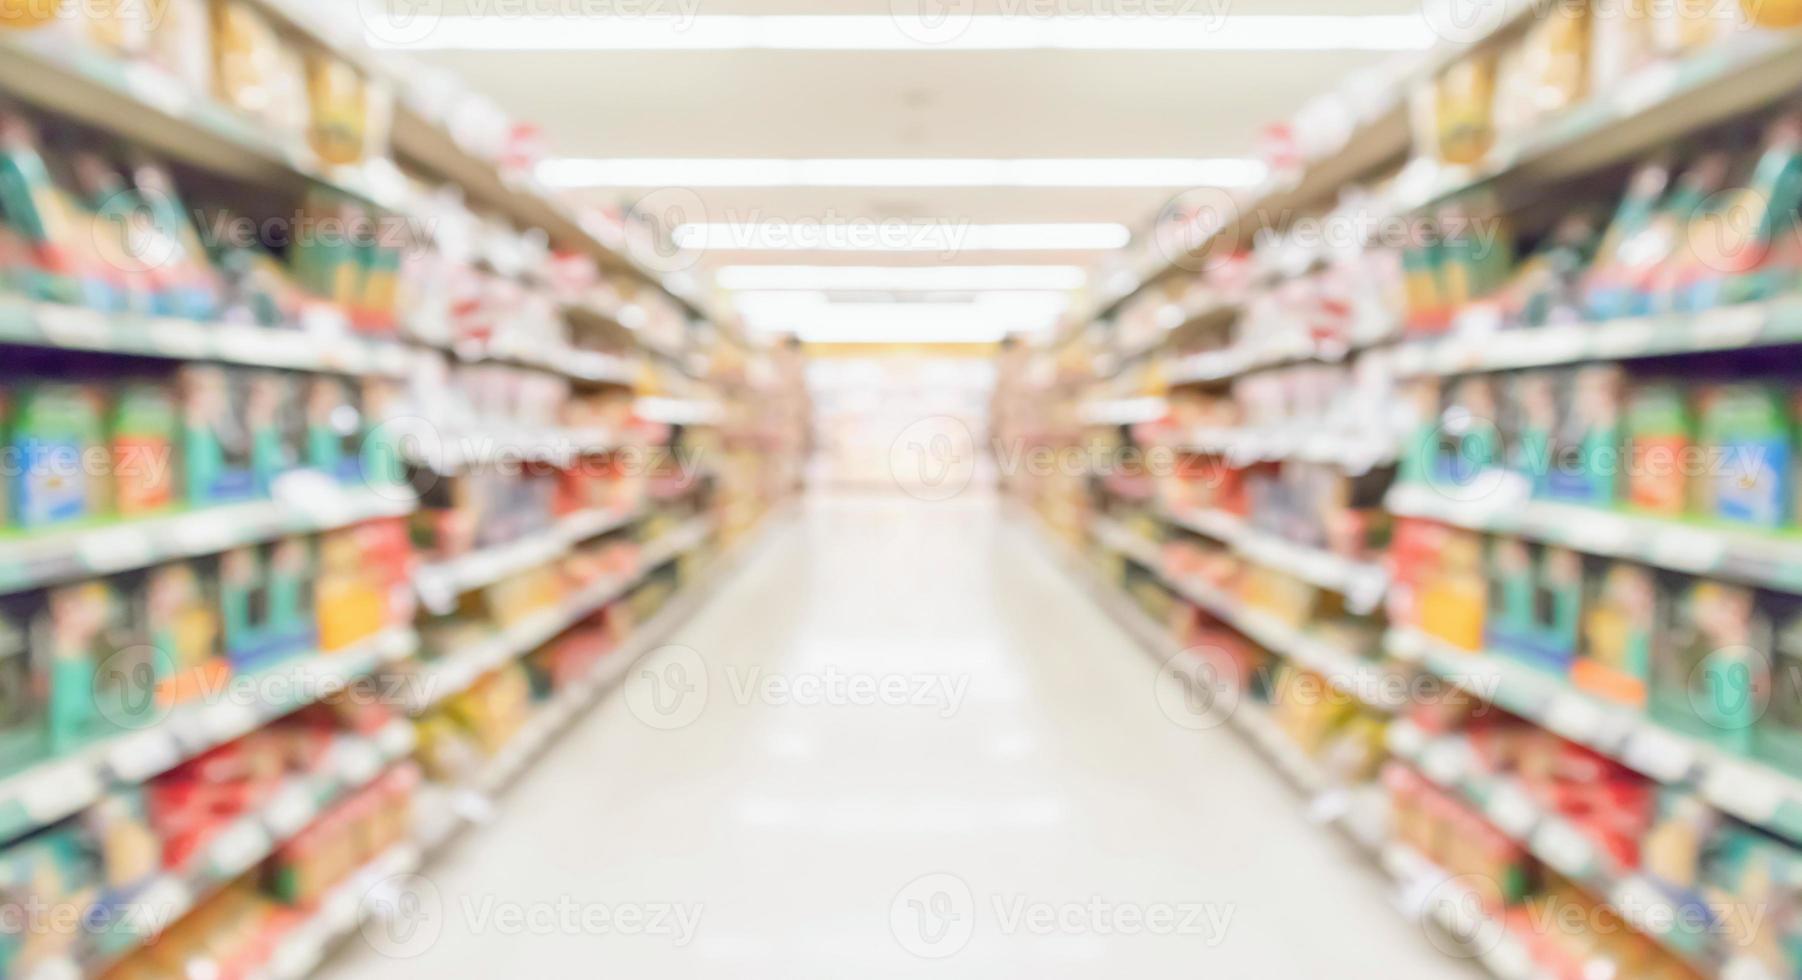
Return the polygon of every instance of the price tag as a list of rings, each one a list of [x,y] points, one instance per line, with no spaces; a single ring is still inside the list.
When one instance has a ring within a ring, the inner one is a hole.
[[[271,488],[271,496],[280,505],[303,514],[313,527],[330,528],[342,526],[350,522],[354,516],[351,500],[340,485],[323,473],[307,470],[299,470],[282,475],[275,480]]]
[[[278,838],[285,839],[293,837],[308,825],[318,815],[318,806],[312,793],[300,785],[291,785],[280,791],[275,798],[264,810],[264,818],[273,834]]]
[[[1525,980],[1533,975],[1538,968],[1538,964],[1527,951],[1524,945],[1512,936],[1504,933],[1486,955],[1485,962],[1494,973],[1505,980]]]
[[[414,727],[404,720],[397,720],[384,728],[377,734],[377,744],[383,755],[389,759],[397,759],[410,752],[416,743],[416,733]]]
[[[208,514],[185,518],[174,525],[170,535],[184,553],[195,555],[211,554],[229,549],[238,543],[242,524],[224,515]]]
[[[1421,756],[1421,766],[1426,775],[1435,782],[1443,786],[1457,786],[1469,769],[1470,761],[1467,747],[1459,741],[1444,741],[1431,744]]]
[[[193,101],[193,95],[188,86],[176,77],[160,69],[144,63],[131,63],[124,67],[124,78],[127,88],[135,98],[168,115],[179,117],[186,116]]]
[[[454,794],[451,801],[451,809],[469,824],[484,825],[492,821],[495,815],[495,808],[492,802],[487,796],[473,791],[463,790]]]
[[[1562,873],[1575,878],[1583,877],[1590,871],[1595,859],[1594,847],[1589,840],[1563,820],[1553,818],[1547,820],[1532,837],[1533,852]]]
[[[113,333],[111,323],[103,314],[86,308],[47,303],[34,306],[36,322],[44,337],[58,346],[85,349],[105,349],[111,346]]]
[[[1555,528],[1557,537],[1576,550],[1605,555],[1619,554],[1633,545],[1636,536],[1633,524],[1623,519],[1598,512],[1592,514],[1570,515],[1569,519],[1561,519],[1551,522]]]
[[[343,744],[340,750],[338,770],[344,782],[354,786],[358,786],[368,783],[380,770],[383,763],[382,756],[374,746],[364,741],[351,741]]]
[[[208,745],[216,745],[231,741],[261,726],[262,720],[260,713],[254,708],[246,704],[222,703],[212,706],[198,716],[200,732]]]
[[[1776,818],[1788,794],[1778,778],[1746,765],[1723,759],[1717,759],[1710,762],[1703,786],[1704,795],[1717,806],[1752,823],[1767,824]]]
[[[1572,694],[1556,697],[1545,714],[1543,721],[1546,727],[1569,740],[1585,744],[1594,743],[1602,734],[1606,724],[1606,712],[1587,698]]]
[[[1655,563],[1675,569],[1699,574],[1711,572],[1720,568],[1729,551],[1726,539],[1721,535],[1698,529],[1675,527],[1667,527],[1659,530],[1652,538],[1649,545],[1649,554]]]
[[[103,788],[98,775],[90,764],[77,760],[35,769],[13,779],[22,782],[14,791],[27,815],[40,824],[52,822],[73,813],[97,799]]]
[[[1417,758],[1427,741],[1424,732],[1411,722],[1404,719],[1397,719],[1388,728],[1386,738],[1387,745],[1397,756],[1411,760]]]
[[[209,858],[220,876],[230,877],[242,873],[266,856],[273,846],[268,833],[253,820],[243,819],[222,833],[209,848]]]
[[[1661,62],[1642,68],[1615,86],[1612,102],[1616,115],[1622,117],[1635,115],[1666,100],[1675,89],[1678,77],[1676,66]]]
[[[1518,840],[1526,840],[1543,815],[1542,808],[1517,786],[1509,782],[1498,782],[1493,788],[1485,804],[1484,811],[1494,823],[1509,836]]]
[[[1598,355],[1605,359],[1619,359],[1651,352],[1659,334],[1659,321],[1642,318],[1609,321],[1589,327],[1592,331],[1590,343]]]
[[[101,574],[142,567],[155,561],[156,553],[149,535],[137,528],[121,527],[86,532],[78,540],[76,551],[83,568],[92,573]]]
[[[1769,316],[1767,308],[1761,305],[1742,305],[1725,307],[1697,313],[1692,323],[1698,348],[1707,349],[1731,349],[1745,346],[1756,340],[1763,330]]]
[[[140,783],[175,766],[183,757],[172,731],[150,730],[120,738],[107,752],[108,769],[118,781],[133,784]]]
[[[1689,775],[1697,764],[1697,754],[1694,748],[1684,739],[1648,724],[1642,724],[1628,737],[1623,758],[1627,765],[1663,783],[1677,783]]]
[[[1609,898],[1610,902],[1625,919],[1641,931],[1655,937],[1669,934],[1677,925],[1677,912],[1670,901],[1655,887],[1643,879],[1635,876],[1623,880],[1617,884]]]
[[[284,980],[309,976],[316,970],[323,957],[322,945],[307,935],[296,935],[281,944],[272,961],[272,972],[274,977]]]
[[[126,906],[124,920],[126,927],[133,935],[148,938],[171,923],[190,908],[193,898],[185,884],[174,878],[165,876],[158,879]]]
[[[164,318],[154,318],[145,323],[145,335],[150,348],[163,355],[179,359],[192,360],[204,358],[208,345],[207,329],[199,324],[189,321]]]

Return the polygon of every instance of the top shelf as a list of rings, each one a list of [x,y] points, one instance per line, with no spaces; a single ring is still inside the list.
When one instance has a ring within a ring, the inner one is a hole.
[[[1528,187],[1541,187],[1638,159],[1693,132],[1746,115],[1777,102],[1802,86],[1802,34],[1747,32],[1684,59],[1653,64],[1624,79],[1515,142],[1497,146],[1481,166],[1442,169],[1402,203],[1401,211],[1421,211],[1482,186],[1505,192]]]
[[[392,160],[373,160],[356,167],[331,167],[320,163],[302,142],[281,138],[153,66],[127,62],[52,33],[0,32],[0,91],[43,110],[119,136],[171,160],[238,181],[297,194],[319,184],[390,212],[408,212],[406,180]],[[605,268],[626,273],[670,297],[691,317],[708,319],[707,311],[583,227],[573,214],[537,187],[508,182],[494,165],[466,151],[441,127],[402,102],[397,108],[392,137],[395,155],[463,188],[473,202],[500,212],[522,225],[544,229],[554,243],[583,252]],[[282,24],[372,72],[369,60],[352,45],[330,36],[284,2],[258,0]]]

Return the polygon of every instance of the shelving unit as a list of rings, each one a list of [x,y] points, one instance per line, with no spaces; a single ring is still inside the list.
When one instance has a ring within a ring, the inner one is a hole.
[[[1395,656],[1414,662],[1478,696],[1563,737],[1607,755],[1660,782],[1675,785],[1695,785],[1712,805],[1749,823],[1802,843],[1802,780],[1764,764],[1732,756],[1717,747],[1654,722],[1641,711],[1614,704],[1574,688],[1562,680],[1502,655],[1461,651],[1413,631],[1398,629],[1391,633],[1385,644]]]
[[[45,590],[389,520],[419,520],[447,506],[444,482],[477,476],[519,478],[626,451],[673,451],[688,430],[726,428],[730,408],[755,425],[770,383],[796,387],[794,364],[749,372],[780,355],[750,345],[712,315],[684,283],[636,263],[624,230],[570,207],[536,184],[458,143],[449,127],[402,94],[387,145],[356,166],[326,166],[302,138],[282,136],[147,63],[118,60],[58,24],[56,32],[0,31],[0,96],[39,114],[85,127],[178,168],[179,184],[201,184],[237,207],[255,200],[275,214],[323,189],[426,228],[411,181],[454,187],[480,218],[594,262],[605,299],[550,302],[569,327],[568,343],[533,343],[503,322],[471,332],[408,308],[378,330],[316,295],[282,328],[98,310],[0,295],[0,346],[47,359],[71,355],[156,373],[195,363],[406,389],[470,364],[496,365],[567,383],[562,394],[612,391],[618,414],[584,411],[579,427],[525,423],[485,409],[451,422],[402,399],[365,421],[404,429],[393,448],[415,478],[391,485],[308,470],[276,477],[266,499],[0,536],[0,598],[28,598]],[[235,667],[213,687],[136,725],[0,774],[0,848],[37,834],[77,832],[83,811],[367,681],[390,720],[369,736],[339,731],[321,769],[290,777],[202,845],[191,862],[164,867],[131,898],[142,917],[129,934],[83,937],[70,957],[32,965],[33,980],[100,975],[266,861],[357,793],[422,760],[428,713],[602,614],[631,603],[651,617],[632,626],[588,674],[555,689],[467,786],[425,785],[413,798],[419,820],[404,840],[336,883],[317,904],[288,909],[272,920],[271,954],[264,964],[189,962],[194,975],[246,970],[260,980],[300,980],[371,913],[369,891],[388,877],[416,870],[468,821],[456,797],[496,795],[650,651],[696,611],[726,554],[734,558],[794,482],[767,478],[726,449],[676,492],[633,492],[626,479],[655,484],[654,475],[633,473],[540,531],[487,547],[456,546],[434,526],[439,561],[404,561],[403,585],[388,598],[389,628],[349,648],[292,655],[252,672]],[[426,617],[459,608],[459,598],[499,604],[515,578],[550,571],[589,583],[476,645],[436,650]],[[385,86],[407,87],[306,2],[248,0],[292,47],[333,54]],[[591,578],[602,549],[645,534],[632,573]],[[766,439],[760,464],[778,470],[800,439]],[[550,275],[540,268],[513,284],[549,292]],[[598,350],[581,347],[582,333],[602,332]]]
[[[1288,496],[1327,472],[1339,477],[1335,532],[1405,519],[1794,596],[1802,593],[1802,547],[1794,533],[1538,499],[1529,480],[1504,474],[1441,486],[1413,453],[1432,452],[1427,389],[1522,372],[1610,364],[1677,377],[1693,359],[1714,380],[1761,358],[1774,376],[1802,341],[1802,304],[1791,277],[1736,304],[1680,312],[1674,299],[1641,316],[1513,327],[1502,288],[1429,322],[1409,318],[1421,279],[1436,272],[1400,264],[1427,249],[1385,242],[1368,230],[1383,225],[1434,228],[1442,212],[1495,218],[1523,250],[1510,271],[1520,274],[1557,218],[1606,198],[1632,164],[1700,135],[1742,130],[1778,111],[1802,82],[1802,32],[1735,25],[1706,48],[1639,54],[1644,63],[1515,136],[1498,120],[1496,141],[1476,166],[1447,165],[1418,141],[1406,102],[1458,60],[1514,46],[1548,10],[1525,1],[1485,6],[1482,25],[1464,24],[1405,75],[1386,108],[1359,119],[1339,149],[1249,193],[1212,196],[1197,221],[1155,229],[1156,247],[1104,279],[1103,291],[1048,343],[1004,362],[1003,397],[1020,401],[1002,435],[1033,451],[1161,451],[1176,464],[1130,488],[1110,476],[1014,478],[1008,486],[1063,536],[1085,539],[1115,582],[1078,572],[1144,645],[1166,658],[1182,647],[1181,631],[1207,638],[1223,626],[1277,660],[1321,675],[1385,717],[1383,752],[1461,800],[1701,975],[1745,979],[1772,975],[1742,950],[1682,943],[1668,928],[1673,900],[1645,869],[1615,866],[1565,817],[1507,780],[1475,770],[1463,735],[1426,738],[1412,720],[1411,694],[1388,702],[1358,692],[1447,684],[1565,741],[1589,748],[1758,832],[1772,843],[1802,843],[1802,775],[1662,725],[1651,712],[1604,699],[1499,651],[1456,650],[1407,625],[1421,601],[1398,543],[1390,561],[1357,562],[1254,529],[1305,520]],[[1401,892],[1435,901],[1410,910],[1447,926],[1497,978],[1532,980],[1555,975],[1526,937],[1516,935],[1426,857],[1394,841],[1378,847]],[[1241,601],[1235,591],[1165,573],[1187,561],[1225,581],[1246,567],[1334,595],[1320,615],[1378,620],[1388,632],[1367,651],[1338,649]],[[1282,240],[1288,223],[1345,215],[1365,221],[1361,253]],[[1351,281],[1395,272],[1393,295],[1373,296]],[[1177,553],[1129,530],[1156,522],[1170,529]],[[1178,606],[1170,626],[1145,616],[1138,603],[1161,610],[1166,595]],[[1277,751],[1272,761],[1293,781],[1298,766]],[[1258,506],[1282,508],[1260,522]]]

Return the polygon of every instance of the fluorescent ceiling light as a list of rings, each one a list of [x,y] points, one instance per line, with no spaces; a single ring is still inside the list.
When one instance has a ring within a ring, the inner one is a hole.
[[[822,296],[802,294],[763,294],[763,298],[737,304],[746,326],[758,333],[795,333],[807,340],[851,342],[992,342],[1010,334],[1043,332],[1056,324],[1063,303],[1034,299],[1032,294],[1010,296],[1006,294],[973,303],[832,303]],[[1059,300],[1068,299],[1062,294],[1051,294]]]
[[[946,220],[912,221],[896,220],[838,222],[774,220],[681,225],[675,229],[673,240],[679,248],[724,251],[869,251],[936,252],[947,256],[967,251],[1108,250],[1126,247],[1132,234],[1124,225],[1105,223],[1068,223],[973,225]]]
[[[853,15],[646,17],[578,16],[446,16],[423,14],[388,20],[379,11],[366,14],[366,35],[372,47],[393,49],[589,51],[736,50],[942,51],[1067,49],[1082,50],[1193,51],[1424,50],[1435,40],[1425,19],[1417,15],[1329,16],[1143,16],[1133,17],[996,15],[972,16],[953,13],[932,22],[903,13],[892,16]]]
[[[968,301],[946,302],[866,301],[836,302],[825,291],[751,291],[734,294],[734,301],[739,311],[759,315],[793,314],[809,316],[824,312],[867,307],[891,307],[909,310],[974,309],[986,315],[1011,321],[1022,319],[1034,321],[1059,315],[1069,307],[1070,293],[1060,291],[1010,290],[981,292]]]
[[[720,268],[714,276],[715,285],[726,290],[819,290],[919,292],[1017,289],[1024,290],[1073,290],[1085,286],[1088,273],[1080,266],[869,266],[739,265]]]
[[[1254,187],[1267,176],[1262,162],[1243,158],[1003,159],[570,159],[545,160],[536,171],[542,183],[559,187],[935,187]]]

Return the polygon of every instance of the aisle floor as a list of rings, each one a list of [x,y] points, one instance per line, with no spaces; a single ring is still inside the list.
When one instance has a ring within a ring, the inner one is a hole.
[[[1168,720],[1153,695],[1157,666],[1089,599],[1024,523],[987,498],[928,503],[897,495],[815,499],[772,533],[712,600],[497,802],[497,814],[406,885],[403,918],[366,927],[332,964],[327,976],[767,978],[972,977],[1426,978],[1477,976],[1469,964],[1447,957],[1397,911],[1378,873],[1342,838],[1307,821],[1304,802],[1233,730],[1191,731]]]

